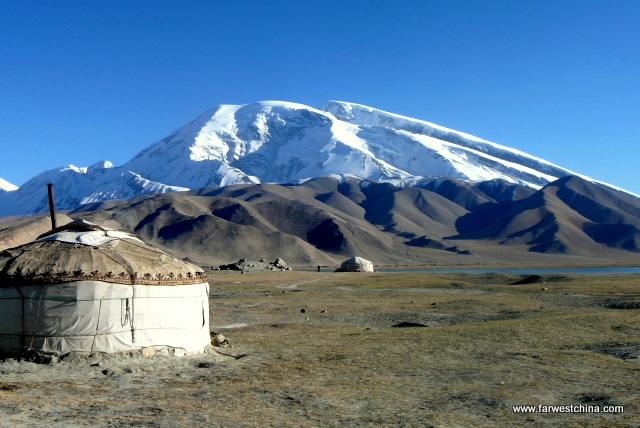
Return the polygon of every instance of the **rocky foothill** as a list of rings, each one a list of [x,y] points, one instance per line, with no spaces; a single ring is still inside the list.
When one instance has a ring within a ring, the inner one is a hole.
[[[238,262],[217,266],[217,270],[229,270],[247,272],[276,271],[283,271],[292,270],[283,259],[277,258],[272,262],[267,262],[264,258],[259,261],[249,261],[245,258],[241,258]]]

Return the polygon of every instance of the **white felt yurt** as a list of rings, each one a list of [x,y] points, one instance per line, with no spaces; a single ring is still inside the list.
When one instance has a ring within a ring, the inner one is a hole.
[[[205,272],[194,265],[181,261],[127,233],[101,227],[80,219],[49,232],[30,243],[0,252],[0,352],[6,354],[20,354],[35,352],[40,354],[61,356],[71,353],[121,353],[148,349],[157,350],[170,348],[182,354],[201,353],[210,342],[208,293],[209,289]]]
[[[361,257],[354,257],[343,262],[336,272],[374,272],[373,263],[370,261]]]

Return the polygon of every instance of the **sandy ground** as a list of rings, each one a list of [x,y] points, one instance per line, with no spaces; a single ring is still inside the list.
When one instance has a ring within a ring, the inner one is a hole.
[[[640,426],[640,358],[640,317],[634,303],[640,302],[640,276],[625,275],[606,280],[580,276],[543,278],[545,282],[518,286],[507,285],[520,277],[503,275],[418,274],[335,274],[304,272],[279,272],[260,274],[220,273],[211,275],[211,327],[229,337],[232,347],[211,349],[207,354],[182,357],[156,355],[152,358],[117,356],[66,359],[49,365],[9,359],[0,362],[0,427],[47,427],[212,426],[220,427],[423,426]],[[511,406],[521,404],[615,406],[625,410],[612,413],[514,413]],[[425,326],[402,328],[401,324]]]

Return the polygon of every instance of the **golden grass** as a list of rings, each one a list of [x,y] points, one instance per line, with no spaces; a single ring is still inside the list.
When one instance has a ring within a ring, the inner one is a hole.
[[[294,427],[341,426],[435,426],[439,427],[512,426],[640,426],[640,359],[627,357],[640,353],[640,309],[613,309],[623,303],[640,302],[640,275],[566,275],[544,276],[545,283],[509,285],[521,276],[496,274],[384,273],[361,274],[357,273],[273,272],[248,274],[211,271],[211,324],[231,339],[232,347],[221,351],[241,358],[208,355],[183,358],[121,361],[106,361],[98,368],[79,365],[38,370],[38,378],[0,367],[3,377],[0,386],[0,414],[11,424],[39,417],[44,424],[58,423],[97,426],[290,426]],[[513,413],[512,405],[624,405],[624,413]],[[50,396],[57,396],[56,405],[44,410],[28,403],[40,402]],[[422,323],[431,327],[392,328],[402,321]],[[248,326],[240,328],[222,328],[242,323]],[[202,362],[211,362],[210,368],[197,367]],[[114,375],[101,374],[102,369],[113,370]]]
[[[624,359],[601,352],[606,348],[624,344],[640,350],[638,309],[620,310],[605,307],[609,299],[640,300],[639,275],[596,275],[546,276],[544,284],[508,285],[521,277],[500,274],[474,275],[417,273],[317,274],[286,273],[273,275],[235,275],[232,283],[223,275],[213,277],[212,291],[219,287],[230,292],[219,299],[227,305],[233,304],[247,312],[218,310],[213,319],[233,323],[252,317],[251,312],[260,311],[264,319],[246,328],[227,332],[244,351],[244,342],[272,357],[272,363],[254,372],[253,382],[292,391],[312,402],[300,422],[322,425],[331,420],[336,424],[467,426],[489,425],[594,426],[640,423],[637,406],[640,392],[636,380],[640,371],[639,359]],[[563,413],[513,414],[512,405],[625,405],[624,414]],[[431,328],[391,328],[400,321],[427,323]],[[287,288],[298,282],[300,291]]]

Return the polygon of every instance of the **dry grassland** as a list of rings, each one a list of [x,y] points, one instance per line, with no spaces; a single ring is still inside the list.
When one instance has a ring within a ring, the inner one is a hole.
[[[543,275],[544,282],[525,285],[508,285],[522,277],[515,275],[489,274],[271,272],[250,274],[211,272],[211,321],[213,328],[229,337],[233,347],[218,349],[226,355],[212,353],[187,357],[77,359],[46,365],[8,360],[0,363],[0,426],[88,426],[111,427],[136,426],[314,427],[333,426],[424,426],[447,427],[497,426],[558,427],[640,426],[640,275]],[[513,413],[512,405],[542,405],[599,406],[624,406],[624,413]],[[392,327],[403,322],[429,325],[425,327]]]

